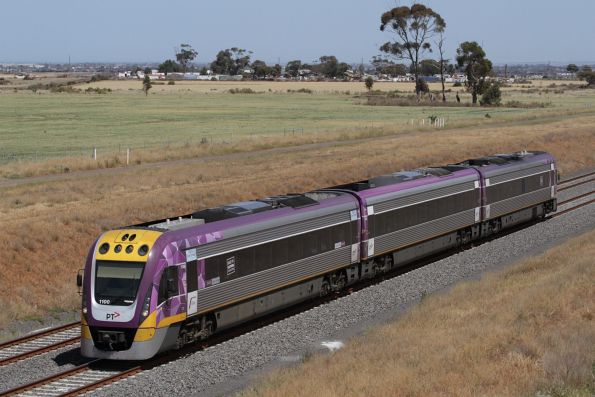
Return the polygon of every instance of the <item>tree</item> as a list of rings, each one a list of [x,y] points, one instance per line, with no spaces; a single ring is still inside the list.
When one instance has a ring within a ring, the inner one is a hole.
[[[486,54],[480,45],[476,42],[462,42],[457,50],[457,56],[456,58],[459,68],[463,68],[467,78],[466,85],[467,89],[471,92],[473,105],[477,103],[477,96],[483,93],[486,84],[486,78],[492,69],[492,62],[486,58]]]
[[[254,72],[254,76],[257,77],[265,77],[269,74],[271,73],[271,67],[267,66],[265,62],[261,60],[255,60],[252,64],[251,66]]]
[[[431,59],[425,59],[420,62],[420,75],[425,76],[432,76],[440,73],[440,64],[438,61]]]
[[[320,63],[321,71],[323,75],[329,78],[335,78],[339,77],[342,78],[347,70],[349,70],[349,65],[343,62],[340,63],[335,56],[332,55],[328,56],[327,55],[319,57]]]
[[[593,72],[591,67],[589,66],[583,66],[581,70],[577,75],[578,78],[587,82],[587,87],[595,87],[595,72]]]
[[[235,75],[240,73],[250,62],[250,57],[253,51],[249,51],[235,47],[219,51],[215,60],[211,64],[211,69],[214,73]]]
[[[480,102],[481,105],[500,105],[501,99],[501,94],[500,85],[497,83],[491,83],[486,85],[487,86],[482,95]]]
[[[569,64],[566,69],[568,72],[573,73],[577,73],[579,70],[578,66],[575,64]]]
[[[152,88],[152,85],[151,80],[148,74],[145,74],[143,81],[143,91],[144,91],[146,96],[148,95],[148,91]]]
[[[370,60],[375,69],[378,74],[386,74],[392,76],[401,76],[406,75],[407,71],[407,67],[403,64],[396,64],[391,60],[383,58],[380,56],[375,56]]]
[[[175,56],[177,61],[180,65],[185,74],[187,70],[188,63],[194,60],[198,56],[198,52],[193,49],[190,44],[180,44],[180,48],[175,52]]]
[[[442,96],[442,101],[446,103],[445,90],[445,80],[444,73],[445,75],[446,64],[449,61],[444,59],[444,35],[443,31],[439,32],[438,41],[435,43],[438,49],[439,55],[439,70],[441,82]]]
[[[180,72],[182,69],[180,65],[175,61],[170,59],[169,59],[160,64],[157,70],[161,73],[165,73],[166,75],[169,73]]]
[[[382,14],[380,30],[384,32],[386,31],[393,34],[393,41],[387,42],[380,47],[380,50],[398,59],[405,59],[411,62],[413,73],[417,82],[419,78],[419,61],[421,56],[427,51],[431,52],[431,46],[430,39],[436,34],[444,31],[446,24],[443,18],[437,13],[430,8],[420,4],[414,4],[410,7],[404,6],[394,8]],[[416,93],[419,95],[421,87],[416,82]]]
[[[299,75],[299,71],[302,67],[302,62],[299,60],[293,60],[289,62],[288,62],[285,67],[286,73],[293,77],[297,77]]]
[[[282,71],[282,67],[280,64],[276,64],[270,68],[270,75],[271,73],[274,77],[278,77],[281,76]]]
[[[145,67],[144,72],[145,75],[152,74],[152,71],[150,67]]]
[[[372,77],[373,76],[367,76],[365,80],[365,85],[369,92],[372,88],[373,87],[374,81]]]

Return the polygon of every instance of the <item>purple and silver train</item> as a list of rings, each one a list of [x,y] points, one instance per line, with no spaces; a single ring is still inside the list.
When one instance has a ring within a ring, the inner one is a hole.
[[[361,279],[370,278],[425,256],[493,234],[513,225],[543,217],[556,209],[556,191],[557,175],[554,158],[546,152],[522,152],[471,159],[457,164],[399,172],[362,181],[300,194],[290,194],[221,206],[170,219],[166,219],[106,232],[91,247],[83,273],[77,280],[82,289],[82,352],[83,356],[123,360],[141,360],[194,341],[203,340],[218,331],[290,305],[339,290]]]

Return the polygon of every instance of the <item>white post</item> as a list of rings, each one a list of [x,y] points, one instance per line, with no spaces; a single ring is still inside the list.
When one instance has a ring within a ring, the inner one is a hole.
[[[420,120],[422,121],[422,126],[426,125],[425,124],[425,119]]]
[[[93,159],[96,160],[97,158],[97,150],[95,147],[93,150]]]
[[[130,148],[127,148],[126,161],[126,165],[129,165],[130,155]]]

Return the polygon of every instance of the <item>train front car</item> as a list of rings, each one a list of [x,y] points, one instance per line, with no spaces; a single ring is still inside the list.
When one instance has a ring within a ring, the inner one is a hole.
[[[86,357],[128,360],[146,359],[153,356],[166,344],[168,334],[173,332],[167,327],[157,328],[156,298],[160,291],[155,291],[153,276],[156,270],[157,255],[153,252],[157,241],[162,234],[160,231],[140,229],[124,229],[105,232],[96,242],[88,256],[84,272],[84,280],[82,294],[81,354]]]
[[[120,360],[142,360],[186,344],[205,339],[216,332],[280,309],[340,289],[348,283],[344,269],[355,269],[359,260],[360,234],[359,204],[356,198],[344,192],[311,192],[303,194],[290,194],[220,206],[173,218],[137,225],[132,228],[107,232],[96,242],[88,257],[84,274],[82,320],[82,356]]]

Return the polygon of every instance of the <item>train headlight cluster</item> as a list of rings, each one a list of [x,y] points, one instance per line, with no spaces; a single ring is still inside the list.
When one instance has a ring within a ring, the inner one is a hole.
[[[138,255],[141,256],[145,256],[148,252],[148,246],[145,244],[138,249]]]
[[[146,294],[142,309],[141,314],[143,318],[148,316],[149,314],[152,289],[152,284],[150,284]]]
[[[106,254],[108,251],[110,247],[109,243],[105,242],[99,248],[99,253],[102,254]]]

